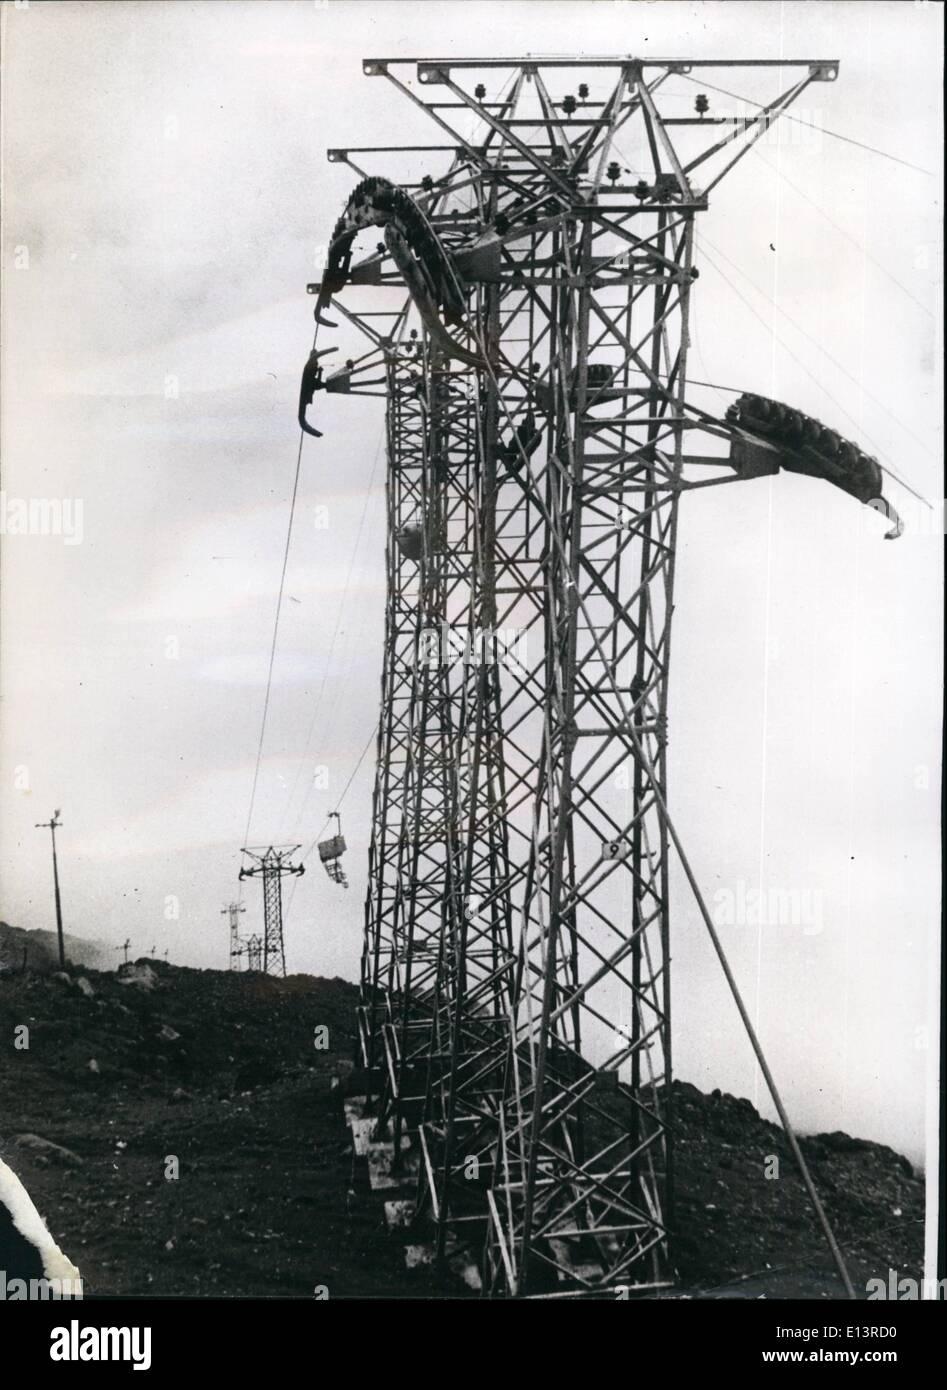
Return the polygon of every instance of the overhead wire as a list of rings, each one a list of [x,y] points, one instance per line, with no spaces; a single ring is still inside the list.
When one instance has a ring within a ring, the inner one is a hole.
[[[332,818],[338,813],[360,767],[369,749],[377,736],[377,731],[373,728],[345,785],[336,803],[334,811],[329,814],[322,829],[312,841],[302,856],[302,862],[310,855],[328,826]]]
[[[816,203],[804,193],[776,166],[765,159],[755,144],[748,147],[750,151],[758,156],[766,167],[773,171],[828,220],[833,227],[854,244],[899,288],[915,303],[917,304],[930,316],[930,311],[913,296],[909,290],[880,262],[866,251],[862,242],[844,230]],[[748,282],[759,294],[763,295],[780,314],[822,352],[825,357],[844,375],[856,385],[861,385],[849,371],[801,325],[797,323],[787,311],[762,289],[734,262],[721,250],[713,244],[702,230],[702,245],[710,246],[714,252],[722,258]],[[879,399],[875,398],[877,406],[923,449],[933,457],[934,452],[929,445]],[[921,494],[890,464],[882,466],[885,472],[904,487],[918,500],[930,507],[931,503]],[[781,340],[777,338],[781,345],[821,388],[826,396],[841,410],[852,423],[859,424],[830,394],[818,380],[809,373],[802,363]],[[689,384],[708,386],[716,391],[733,389],[706,382],[693,382],[689,380]],[[703,84],[736,100],[745,100],[732,93],[708,83]],[[627,167],[629,162],[623,151],[618,147],[617,142],[613,142],[613,147]],[[798,120],[782,112],[782,119]],[[866,440],[876,448],[880,447],[865,435]],[[698,344],[698,354],[704,366],[703,357]],[[724,275],[719,266],[713,266],[718,273]],[[695,82],[698,80],[687,77],[688,81]],[[749,102],[750,105],[759,105],[759,103]],[[821,131],[823,127],[815,127]],[[744,300],[748,307],[753,308]]]
[[[850,144],[928,176],[933,176],[932,171],[885,151],[796,116],[781,112],[780,118],[815,130],[843,142]],[[696,78],[680,73],[684,80],[706,89],[712,90],[744,104],[761,110],[765,109],[764,104],[738,95],[707,81],[703,78]]]
[[[278,592],[269,657],[264,702],[244,838],[244,845],[248,844],[258,784],[271,695],[278,635],[298,492],[304,439],[304,432],[300,429],[294,476]],[[242,901],[242,883],[237,900]],[[313,339],[313,351],[315,346],[316,334]]]
[[[748,274],[718,247],[704,235],[703,244],[710,246],[715,255],[719,256],[762,296],[767,299],[774,309],[779,313],[841,372],[845,376],[861,390],[863,385],[855,375],[850,372],[810,333],[789,314],[775,298],[756,284]],[[928,453],[933,457],[934,453],[921,437],[917,434],[879,399],[875,397],[875,403],[886,415]]]
[[[865,247],[864,243],[847,231],[834,220],[827,211],[786,175],[783,170],[766,159],[757,145],[750,146],[750,152],[772,171],[798,195],[818,212],[837,232],[852,244],[917,306],[930,318],[934,317],[933,312],[919,299],[879,260]]]
[[[369,505],[373,495],[372,489],[384,438],[384,424],[377,445],[344,587],[319,691],[293,785],[284,812],[281,823],[285,821],[297,791],[305,760],[322,706],[337,639],[340,631],[345,604],[357,557]],[[295,825],[300,822],[312,789],[311,785],[296,817]]]
[[[707,261],[737,297],[772,335],[774,339],[835,406],[841,414],[860,430],[860,423],[826,388],[823,381],[812,372],[801,359],[785,342],[742,293],[722,268],[716,264],[712,256],[705,249],[704,254]],[[879,462],[880,468],[920,501],[930,508],[932,504],[897,472],[891,465]],[[884,453],[878,444],[865,433],[862,438],[880,453]]]
[[[328,828],[333,817],[337,815],[358,771],[361,766],[370,747],[377,737],[377,731],[373,729],[360,755],[336,804],[335,810],[328,815],[322,828],[313,839],[301,857],[299,862],[303,863],[309,858]],[[284,924],[288,921],[298,882],[298,878],[294,878],[284,913]]]

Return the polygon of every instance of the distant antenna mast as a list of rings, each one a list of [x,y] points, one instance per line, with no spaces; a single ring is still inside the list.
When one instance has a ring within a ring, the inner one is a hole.
[[[60,968],[64,970],[66,965],[58,870],[55,831],[62,824],[59,818],[61,810],[57,809],[49,822],[36,824],[35,828],[49,828],[51,832],[54,885],[55,905],[58,939]]]
[[[234,963],[244,955],[244,944],[239,935],[239,925],[238,916],[246,911],[245,906],[236,901],[232,901],[221,909],[221,915],[229,915],[230,943],[230,970],[239,969],[239,965]]]
[[[262,969],[264,974],[286,974],[282,922],[282,879],[284,875],[301,875],[305,872],[302,864],[294,865],[289,862],[299,845],[277,848],[270,845],[262,855],[245,848],[241,851],[257,862],[253,868],[240,868],[239,879],[261,876],[263,880],[264,906],[264,937],[262,955]]]

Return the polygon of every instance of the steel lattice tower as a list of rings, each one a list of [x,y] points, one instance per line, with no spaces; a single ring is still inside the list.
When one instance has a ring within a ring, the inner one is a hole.
[[[678,508],[683,491],[793,469],[817,474],[880,506],[880,483],[862,483],[745,430],[736,415],[720,420],[687,401],[688,308],[694,283],[694,224],[715,185],[805,88],[838,76],[834,59],[729,64],[650,60],[397,60],[364,62],[446,132],[450,145],[329,150],[329,160],[349,163],[361,179],[335,229],[316,322],[336,330],[335,311],[369,343],[327,378],[315,350],[304,374],[300,418],[316,392],[387,395],[387,610],[361,985],[360,1044],[378,1136],[387,1136],[418,1180],[417,1220],[431,1222],[440,1255],[468,1250],[492,1294],[657,1287],[669,1280],[672,1206],[669,839],[680,849],[667,810],[667,698]],[[664,95],[694,94],[693,70],[736,66],[789,74],[782,94],[743,118],[665,113]],[[374,307],[385,290],[402,290],[396,309],[359,309],[334,297],[349,283]],[[630,137],[648,172],[630,185],[616,150]],[[380,228],[385,241],[353,266],[356,233]],[[448,163],[446,174],[417,181],[418,155]],[[459,134],[451,108],[476,119],[478,136]],[[357,161],[381,158],[385,175],[368,177]]]
[[[300,845],[277,848],[271,846],[259,854],[245,848],[242,852],[257,862],[255,867],[239,869],[239,879],[261,876],[263,884],[264,912],[264,933],[261,952],[261,966],[263,974],[286,974],[282,918],[282,878],[286,875],[301,875],[304,871],[304,865],[292,865],[289,861]]]
[[[221,914],[229,917],[229,953],[230,961],[229,970],[239,969],[237,962],[244,953],[245,944],[241,939],[239,933],[239,915],[245,912],[246,908],[240,902],[232,901],[221,909]]]

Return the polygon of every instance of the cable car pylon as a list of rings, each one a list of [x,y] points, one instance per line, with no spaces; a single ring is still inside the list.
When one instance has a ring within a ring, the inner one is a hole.
[[[791,470],[834,485],[898,523],[877,462],[814,418],[745,392],[722,419],[687,399],[688,312],[695,285],[694,227],[719,182],[810,84],[836,80],[838,60],[460,59],[367,59],[362,67],[431,117],[448,145],[330,149],[329,160],[350,163],[358,179],[335,228],[316,306],[317,332],[364,339],[334,372],[317,340],[299,392],[303,427],[317,394],[386,395],[388,459],[385,641],[361,975],[359,1046],[367,1080],[362,1108],[388,1164],[372,1180],[395,1191],[413,1186],[412,1227],[440,1259],[470,1265],[490,1296],[606,1296],[623,1287],[645,1294],[674,1282],[674,1194],[669,883],[671,848],[684,856],[667,808],[667,699],[679,506],[685,492]],[[779,93],[747,118],[715,117],[702,94],[691,117],[673,102],[703,69],[728,68],[781,81]],[[847,1294],[848,1273],[752,1028],[748,1028]],[[445,171],[407,184],[389,174],[408,154],[438,161]],[[452,123],[452,107],[472,118],[477,132],[466,138]],[[630,171],[618,141],[634,143],[640,168]],[[338,408],[319,412],[328,448]]]
[[[290,862],[299,845],[275,847],[271,845],[260,853],[246,848],[241,851],[255,862],[252,867],[240,867],[238,880],[257,877],[262,878],[264,907],[264,932],[259,952],[255,941],[252,953],[248,942],[248,969],[261,969],[264,974],[286,976],[286,970],[282,906],[282,880],[285,875],[300,876],[305,872],[304,865]]]

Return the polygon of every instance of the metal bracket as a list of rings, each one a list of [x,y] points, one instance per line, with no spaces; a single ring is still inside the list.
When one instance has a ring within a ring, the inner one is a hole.
[[[417,71],[419,81],[429,85],[441,85],[449,81],[450,69],[435,64],[425,63],[419,63]]]
[[[337,349],[333,347],[321,351],[313,350],[310,355],[304,368],[301,381],[298,414],[298,421],[301,429],[310,436],[321,438],[323,433],[307,422],[306,409],[312,402],[315,391],[323,388],[322,368],[319,359]]]

